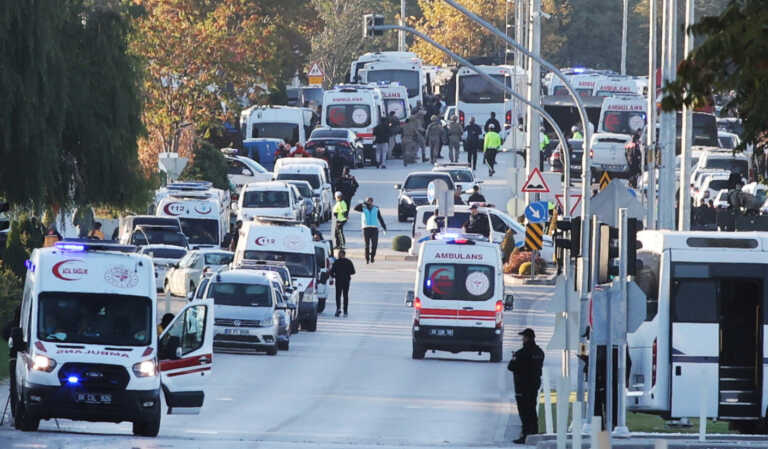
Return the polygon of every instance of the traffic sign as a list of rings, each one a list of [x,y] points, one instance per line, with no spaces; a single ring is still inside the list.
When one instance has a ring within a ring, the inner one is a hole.
[[[539,223],[529,223],[526,227],[526,232],[525,241],[526,245],[529,250],[541,250],[542,246],[543,226]]]
[[[520,192],[529,193],[549,193],[550,189],[543,176],[541,172],[538,168],[534,168],[523,185]]]
[[[308,85],[322,85],[322,82],[324,75],[318,64],[314,63],[311,68],[307,75],[308,77]]]
[[[611,182],[611,178],[608,173],[608,172],[604,171],[600,179],[599,186],[599,190],[601,191],[605,189],[609,184]]]
[[[582,194],[576,194],[570,193],[569,196],[570,206],[570,210],[566,212],[568,216],[576,216],[576,214],[579,210],[580,203],[582,199]],[[555,195],[556,200],[560,209],[564,211],[564,194],[560,193]]]
[[[543,201],[539,201],[537,202],[533,202],[528,205],[525,210],[525,216],[529,223],[539,223],[547,221],[548,217],[548,206],[547,202]]]

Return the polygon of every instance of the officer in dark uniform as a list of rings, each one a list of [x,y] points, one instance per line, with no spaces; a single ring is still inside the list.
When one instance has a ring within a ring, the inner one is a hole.
[[[514,374],[514,381],[517,405],[522,425],[521,437],[513,442],[516,444],[524,444],[527,436],[538,433],[538,423],[536,407],[538,391],[541,385],[541,381],[544,353],[535,342],[535,333],[531,328],[527,328],[518,334],[523,337],[523,347],[514,353],[508,365],[508,370]]]

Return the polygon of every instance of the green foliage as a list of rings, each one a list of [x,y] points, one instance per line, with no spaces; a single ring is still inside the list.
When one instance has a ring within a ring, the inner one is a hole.
[[[715,93],[730,92],[734,94],[725,109],[738,115],[743,121],[744,133],[742,137],[742,146],[748,144],[764,144],[765,134],[768,129],[768,82],[768,40],[765,35],[768,24],[768,12],[764,1],[752,0],[737,1],[733,0],[723,13],[717,16],[704,17],[693,26],[691,31],[701,43],[690,56],[679,64],[677,80],[665,86],[666,96],[661,104],[664,110],[679,110],[683,104],[692,105],[706,103]]]
[[[3,100],[0,104],[0,153],[0,192],[12,205],[30,205],[39,209],[51,204],[93,203],[126,204],[147,188],[138,169],[136,140],[143,130],[139,120],[141,105],[135,60],[126,54],[127,23],[114,7],[86,6],[83,0],[7,0],[0,3],[0,90]]]
[[[224,156],[219,150],[209,143],[203,140],[199,139],[195,143],[193,152],[194,160],[185,168],[180,177],[181,180],[198,180],[211,181],[216,188],[229,190],[229,181],[227,175],[227,162]]]
[[[19,221],[14,221],[11,227],[6,243],[6,247],[3,256],[3,263],[2,267],[4,271],[7,271],[19,277],[24,276],[26,271],[24,263],[29,257],[31,250],[25,244],[22,237],[22,228]]]
[[[507,263],[509,261],[509,257],[515,249],[514,233],[510,227],[506,232],[503,240],[501,244],[502,259],[503,263]]]
[[[3,327],[9,321],[14,318],[16,309],[21,300],[23,288],[22,277],[17,276],[10,270],[5,268],[0,263],[0,327]],[[3,371],[3,359],[0,357],[0,377],[4,376],[7,371]],[[7,349],[3,352],[7,355]],[[1,346],[0,351],[4,351]]]
[[[407,252],[411,245],[411,237],[404,235],[395,236],[392,240],[392,250],[400,252]]]

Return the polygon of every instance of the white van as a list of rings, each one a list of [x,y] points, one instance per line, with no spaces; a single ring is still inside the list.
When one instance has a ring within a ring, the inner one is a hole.
[[[438,350],[456,353],[463,351],[490,352],[490,362],[502,361],[503,342],[504,280],[499,246],[485,241],[476,241],[466,237],[446,234],[424,244],[419,251],[418,266],[414,289],[406,296],[406,304],[414,308],[412,331],[412,359],[423,359],[427,350]]]
[[[304,146],[309,137],[312,126],[312,119],[314,111],[310,108],[282,106],[266,106],[256,105],[242,111],[241,115],[240,124],[244,139],[259,138],[274,138],[281,139],[292,146],[299,144]]]
[[[133,253],[136,248],[98,241],[63,240],[48,248],[35,249],[28,261],[19,327],[12,329],[11,348],[19,354],[11,382],[11,400],[16,428],[25,431],[37,430],[41,419],[63,418],[77,420],[114,422],[131,421],[135,435],[156,436],[160,428],[162,390],[170,414],[196,414],[203,405],[206,385],[212,373],[213,303],[205,300],[186,305],[162,334],[158,335],[156,286],[152,261],[149,257]]]
[[[388,84],[381,84],[377,86],[381,91],[387,116],[394,111],[396,118],[403,124],[411,115],[411,108],[409,104],[409,93],[406,88],[398,83],[392,83]]]
[[[364,146],[370,149],[373,145],[373,130],[379,123],[386,110],[381,91],[376,87],[353,84],[351,85],[340,85],[331,90],[325,92],[323,100],[323,111],[321,121],[321,126],[329,128],[338,128],[349,129],[355,132],[362,141]]]
[[[271,181],[247,184],[243,187],[240,193],[238,203],[238,219],[244,222],[259,216],[270,217],[279,217],[299,221],[303,220],[301,199],[296,194],[296,188],[284,182]]]
[[[316,286],[318,269],[315,260],[315,247],[309,228],[294,221],[274,219],[257,218],[253,221],[244,223],[240,231],[234,261],[234,266],[238,266],[245,260],[256,260],[284,262],[287,266],[299,292],[299,319],[302,328],[311,331],[316,331],[317,322]]]
[[[603,97],[608,97],[620,95],[636,94],[640,94],[642,90],[638,91],[638,85],[632,78],[626,77],[604,77],[597,82],[594,93],[594,96]]]
[[[325,221],[331,218],[333,202],[333,195],[331,182],[328,176],[328,165],[324,160],[315,158],[284,158],[279,160],[274,170],[274,179],[279,181],[296,180],[300,180],[309,182],[313,190],[315,197],[320,198],[321,216]],[[321,161],[324,165],[318,162],[316,161]]]
[[[627,160],[625,147],[631,140],[634,133],[645,128],[646,120],[647,103],[644,97],[636,95],[609,96],[603,100],[597,132],[592,136],[592,168],[593,176],[600,176],[603,171],[608,172],[614,176],[628,176],[630,167]]]
[[[219,197],[215,192],[178,191],[180,192],[172,192],[167,196],[161,199],[157,205],[156,215],[163,216],[178,217],[181,223],[182,231],[186,236],[192,249],[208,247],[217,247],[221,245],[225,236],[229,231],[230,223],[230,214],[229,201],[224,207]]]

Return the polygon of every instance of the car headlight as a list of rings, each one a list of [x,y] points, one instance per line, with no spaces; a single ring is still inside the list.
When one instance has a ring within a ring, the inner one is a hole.
[[[269,318],[261,320],[259,324],[263,327],[268,327],[273,326],[275,321],[274,318],[275,317],[269,317]]]
[[[406,195],[401,195],[401,201],[406,203],[409,204],[413,204],[413,200],[410,196]]]
[[[31,369],[33,370],[47,372],[49,373],[53,371],[57,365],[57,362],[53,359],[41,354],[38,354],[33,356],[30,360],[31,364]]]
[[[150,359],[134,364],[132,368],[134,373],[138,377],[150,377],[158,375],[158,368],[157,363],[155,359]]]

